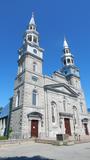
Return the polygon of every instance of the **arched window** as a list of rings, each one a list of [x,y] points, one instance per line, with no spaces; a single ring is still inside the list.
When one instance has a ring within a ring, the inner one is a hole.
[[[32,35],[29,35],[28,38],[28,39],[31,43],[32,39]]]
[[[70,63],[70,58],[68,58],[67,61],[67,63]]]
[[[82,113],[83,111],[83,104],[84,103],[80,102],[80,107]]]
[[[63,100],[63,108],[66,113],[66,102],[67,101]]]
[[[21,63],[19,66],[19,73],[22,73],[23,68]]]
[[[52,116],[52,122],[55,123],[56,121],[56,104],[53,100],[51,103],[51,110],[52,114],[51,112]]]
[[[72,63],[73,65],[73,59],[71,59]]]
[[[38,105],[38,94],[36,90],[33,90],[32,95],[32,105],[36,105],[34,106]]]
[[[65,49],[65,52],[68,53],[70,52],[69,49]]]
[[[67,97],[63,96],[63,109],[65,113],[66,111],[66,98]]]
[[[31,31],[33,28],[31,25],[30,27]]]
[[[64,58],[64,65],[66,65],[66,60]]]
[[[75,126],[77,123],[77,107],[75,106],[73,106],[73,112],[74,124]]]
[[[37,72],[37,63],[35,62],[33,62],[33,71],[36,72]]]
[[[37,37],[35,36],[33,36],[33,42],[37,43]]]
[[[16,97],[16,105],[14,106],[18,107],[20,103],[20,91],[18,91]]]

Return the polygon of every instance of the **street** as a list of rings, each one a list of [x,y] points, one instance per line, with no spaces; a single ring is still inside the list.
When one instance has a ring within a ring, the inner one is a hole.
[[[69,146],[57,146],[49,144],[45,144],[37,143],[30,141],[32,142],[27,142],[20,144],[16,144],[2,145],[0,148],[0,160],[32,160],[90,160],[90,143],[77,144]]]

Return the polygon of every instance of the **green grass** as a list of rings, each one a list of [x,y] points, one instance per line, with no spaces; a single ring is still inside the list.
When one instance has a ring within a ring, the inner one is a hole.
[[[0,140],[7,140],[7,136],[0,136]]]

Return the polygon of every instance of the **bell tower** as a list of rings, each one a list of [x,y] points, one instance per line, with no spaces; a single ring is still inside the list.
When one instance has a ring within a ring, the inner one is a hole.
[[[32,12],[32,16],[24,35],[22,47],[18,50],[19,57],[18,62],[18,72],[15,81],[14,91],[13,102],[10,125],[13,131],[14,135],[11,136],[19,138],[23,137],[27,137],[31,136],[31,131],[27,128],[31,129],[30,124],[31,126],[31,122],[29,119],[28,114],[33,112],[35,113],[39,113],[37,112],[43,113],[42,105],[42,101],[40,99],[40,94],[41,92],[43,96],[43,77],[42,70],[43,56],[43,52],[44,50],[40,47],[39,42],[39,35],[35,21],[34,15]],[[39,126],[42,126],[40,125],[41,121],[40,120]]]
[[[63,69],[62,67],[61,71],[65,76],[68,82],[72,85],[77,89],[81,89],[80,79],[79,70],[75,65],[74,60],[74,56],[72,54],[68,44],[66,40],[66,38],[64,38],[63,51],[63,57],[62,55],[61,60],[63,64]]]
[[[62,58],[63,64],[65,66],[69,66],[74,65],[74,57],[71,53],[70,49],[67,42],[65,38],[64,38],[63,51],[64,54]]]
[[[32,16],[27,29],[24,35],[23,44],[21,48],[19,49],[19,53],[18,68],[18,74],[19,74],[23,71],[21,70],[28,69],[30,71],[37,72],[35,73],[42,74],[42,67],[43,55],[43,51],[44,51],[41,47],[40,49],[39,42],[39,33],[38,33],[34,17],[34,15],[32,12]],[[26,57],[28,54],[30,59],[30,62],[31,63],[25,62],[29,60],[29,59],[26,58]],[[23,62],[25,63],[22,62],[24,59],[24,58],[27,60],[25,61]]]

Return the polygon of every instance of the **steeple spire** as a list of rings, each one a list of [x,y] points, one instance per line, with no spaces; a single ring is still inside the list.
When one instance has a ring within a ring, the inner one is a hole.
[[[64,37],[64,41],[63,46],[65,48],[69,48],[67,41],[66,42],[66,37]]]
[[[63,49],[63,56],[61,58],[62,64],[63,62],[63,68],[62,66],[61,73],[63,73],[66,77],[66,78],[69,82],[70,83],[72,84],[73,83],[72,80],[73,82],[72,76],[80,78],[78,77],[80,77],[79,73],[79,69],[75,66],[74,62],[74,58],[73,54],[72,54],[69,46],[65,37],[64,36]],[[75,85],[76,83],[76,78],[74,83]]]
[[[39,34],[37,30],[34,18],[34,13],[32,13],[31,19],[29,23],[28,27],[25,32],[23,41],[23,45],[21,49],[19,51],[19,60],[21,57],[21,55],[25,54],[23,53],[27,53],[27,52],[32,54],[33,55],[37,56],[39,58],[43,59],[42,54],[43,56],[43,50],[44,49],[40,48],[39,41],[40,37],[39,39]]]
[[[37,25],[35,23],[34,15],[34,12],[32,12],[32,16],[30,20],[29,25],[35,25],[33,26]]]
[[[64,38],[63,49],[63,53],[64,53],[62,57],[62,59],[64,66],[67,66],[74,65],[74,58],[72,54],[71,53],[69,46],[65,37]]]

